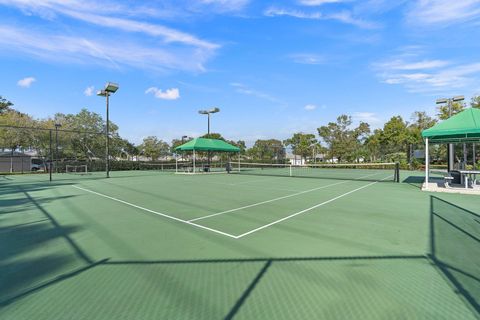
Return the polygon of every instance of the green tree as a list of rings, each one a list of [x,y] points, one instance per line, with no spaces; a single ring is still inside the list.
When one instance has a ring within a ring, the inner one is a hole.
[[[480,95],[476,95],[478,96],[473,96],[471,99],[471,100],[470,104],[472,108],[476,108],[480,109]]]
[[[163,156],[167,156],[169,153],[170,148],[168,144],[162,140],[159,140],[157,137],[153,136],[149,136],[145,138],[144,138],[142,143],[139,148],[141,149],[144,156],[149,157],[150,157],[152,161],[154,161]]]
[[[443,104],[438,107],[438,111],[439,111],[438,117],[440,120],[444,120],[464,110],[466,106],[465,103],[456,101],[458,102],[452,102],[451,105],[451,109],[448,104]]]
[[[68,130],[66,131],[59,131],[58,135],[59,147],[59,157],[70,159],[71,158],[79,160],[88,159],[88,160],[101,159],[105,159],[105,148],[106,140],[105,136],[106,124],[101,115],[83,108],[78,114],[68,114],[58,113],[51,119],[44,120],[44,125],[50,128],[54,128],[54,124],[57,123],[61,125],[61,130]],[[111,121],[109,122],[110,152],[110,157],[121,157],[125,146],[125,141],[118,135],[118,126]],[[67,132],[70,130],[76,132]]]
[[[279,161],[285,159],[285,149],[282,141],[275,139],[267,139],[269,140],[257,139],[253,147],[248,150],[248,154],[250,158],[259,160],[264,161],[271,161],[275,160]]]
[[[380,143],[385,153],[385,154],[402,153],[407,154],[409,144],[412,143],[412,136],[407,128],[408,124],[403,120],[401,116],[394,116],[385,124],[380,137]]]
[[[175,148],[176,148],[181,145],[190,141],[194,139],[191,137],[185,137],[187,138],[173,139],[171,142],[170,152],[173,153],[175,153]]]
[[[429,116],[426,112],[422,111],[416,111],[412,114],[411,119],[412,121],[408,127],[408,131],[409,130],[412,137],[412,143],[421,144],[423,141],[421,134],[422,131],[431,127],[437,123],[437,120]]]
[[[335,122],[331,122],[324,126],[318,128],[318,134],[328,146],[331,158],[337,157],[340,162],[345,161],[343,160],[352,161],[357,160],[364,155],[365,151],[362,147],[370,132],[370,125],[364,122],[360,122],[359,126],[352,129],[352,120],[350,116],[344,115],[340,115]]]
[[[34,142],[33,135],[34,131],[30,130],[14,128],[0,128],[0,148],[5,151],[6,149],[11,152],[12,157],[17,150],[22,151],[31,149]],[[10,109],[0,114],[0,123],[8,126],[29,127],[33,126],[34,121],[29,115]],[[13,172],[13,161],[11,161],[10,171]]]
[[[221,140],[226,141],[225,138],[224,139],[220,133],[209,133],[211,134],[206,134],[202,136],[202,138],[213,139]]]
[[[12,109],[9,107],[13,106],[13,103],[8,100],[0,95],[0,114],[2,114],[10,110]]]
[[[381,129],[375,129],[373,134],[367,137],[364,143],[364,145],[366,149],[367,157],[369,158],[370,162],[375,162],[382,158],[382,154],[381,137],[383,133]]]
[[[302,159],[306,159],[312,156],[314,147],[318,142],[316,139],[314,134],[294,133],[292,137],[284,141],[285,146],[291,146],[292,150],[295,155],[300,155]]]

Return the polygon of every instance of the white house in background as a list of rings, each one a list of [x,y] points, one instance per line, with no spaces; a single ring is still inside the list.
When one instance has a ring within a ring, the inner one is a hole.
[[[305,159],[302,159],[302,157],[298,155],[290,154],[292,153],[288,153],[287,152],[286,157],[291,165],[304,165],[305,163]]]

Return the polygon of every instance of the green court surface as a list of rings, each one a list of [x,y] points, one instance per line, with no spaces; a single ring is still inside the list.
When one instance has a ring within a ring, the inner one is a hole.
[[[480,319],[480,197],[468,195],[426,193],[418,190],[422,179],[420,172],[401,172],[400,183],[394,183],[389,175],[368,176],[313,178],[265,175],[222,174],[194,175],[147,171],[111,172],[111,179],[104,179],[102,174],[77,175],[57,174],[50,183],[46,175],[0,176],[0,319],[348,319]]]

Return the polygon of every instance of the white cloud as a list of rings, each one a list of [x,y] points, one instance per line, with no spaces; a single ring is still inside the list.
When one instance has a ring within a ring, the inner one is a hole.
[[[480,84],[480,78],[476,77],[480,70],[480,62],[466,63],[461,64],[442,60],[429,59],[413,60],[418,58],[419,54],[414,52],[410,54],[406,53],[402,54],[403,57],[407,57],[409,59],[398,58],[390,59],[390,61],[374,64],[374,68],[378,71],[378,75],[384,83],[394,85],[403,85],[411,92],[434,92],[445,91],[457,88],[464,88],[470,85]]]
[[[326,61],[325,57],[321,55],[304,53],[300,53],[298,54],[293,54],[289,56],[292,60],[293,62],[301,64],[305,64],[316,65],[325,63]]]
[[[412,5],[408,13],[407,18],[411,23],[416,24],[437,25],[454,23],[477,19],[480,18],[480,1],[476,0],[419,0]]]
[[[305,105],[304,109],[308,111],[311,111],[316,109],[317,107],[316,105],[312,104],[308,104],[306,105]]]
[[[360,122],[365,122],[370,124],[374,124],[382,122],[381,121],[376,115],[375,113],[369,112],[355,112],[352,117],[353,119],[354,120]]]
[[[247,95],[253,96],[261,99],[280,104],[285,105],[286,105],[286,103],[275,97],[271,95],[248,87],[243,84],[239,83],[230,83],[231,86],[235,88],[236,92]]]
[[[324,18],[323,14],[319,12],[315,12],[309,13],[303,11],[290,9],[285,9],[273,7],[271,7],[264,11],[264,15],[269,17],[282,16],[288,16],[297,18],[302,19],[313,19],[318,20]]]
[[[347,24],[353,25],[361,28],[368,29],[378,28],[378,25],[372,22],[367,21],[353,17],[352,13],[348,11],[344,11],[333,13],[327,14],[323,14],[317,11],[313,12],[308,12],[299,10],[291,9],[287,9],[274,7],[270,7],[264,11],[264,15],[268,17],[285,16],[292,17],[300,19],[319,20],[333,20]]]
[[[101,59],[103,66],[107,60],[109,65],[119,69],[122,65],[127,65],[145,69],[172,69],[187,70],[196,72],[205,70],[204,65],[220,46],[215,43],[201,39],[191,34],[155,23],[136,20],[135,17],[143,18],[150,15],[156,15],[159,11],[151,8],[139,6],[127,6],[108,1],[101,5],[89,0],[50,0],[46,1],[26,0],[0,0],[0,4],[17,8],[27,15],[36,15],[48,20],[46,29],[27,27],[23,28],[8,24],[0,25],[0,45],[1,49],[17,52],[55,61],[60,60],[77,61],[83,63],[98,63]],[[82,35],[83,30],[73,24],[66,34],[63,28],[56,28],[55,21],[58,15],[74,19],[93,26],[102,27],[102,33],[91,33],[87,36]],[[144,37],[128,36],[135,33],[142,33]],[[108,29],[115,31],[110,35]]]
[[[449,63],[448,61],[440,60],[424,60],[411,62],[407,62],[401,59],[396,59],[391,61],[380,64],[379,67],[398,70],[414,70],[433,69],[443,67],[448,65]]]
[[[203,50],[199,48],[193,48],[173,46],[150,47],[141,43],[125,41],[119,42],[114,40],[94,39],[37,32],[27,29],[18,29],[10,26],[0,25],[0,47],[6,50],[15,50],[39,58],[57,62],[59,61],[83,63],[91,63],[118,68],[123,65],[150,70],[160,71],[166,69],[172,69],[198,72],[204,70],[204,64],[213,54],[213,50]]]
[[[200,3],[203,4],[211,6],[219,12],[229,12],[238,11],[242,10],[249,4],[250,0],[201,0]]]
[[[170,100],[176,100],[180,98],[179,88],[175,88],[167,89],[164,91],[155,87],[149,87],[145,92],[146,94],[153,93],[155,97],[159,99]]]
[[[87,96],[92,96],[94,92],[94,86],[91,86],[87,87],[84,91],[84,95]]]
[[[298,2],[303,5],[308,6],[318,6],[331,3],[335,3],[346,2],[345,0],[299,0]]]
[[[37,80],[33,77],[25,77],[27,78],[20,79],[17,83],[18,86],[25,88],[28,88]]]

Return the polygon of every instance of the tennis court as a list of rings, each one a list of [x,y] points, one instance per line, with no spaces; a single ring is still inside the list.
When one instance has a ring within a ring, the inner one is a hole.
[[[291,319],[337,319],[354,318],[377,319],[478,319],[480,298],[480,221],[478,196],[447,194],[437,197],[419,190],[421,172],[401,172],[400,183],[395,183],[395,171],[390,168],[373,168],[316,175],[308,173],[291,176],[290,168],[256,166],[239,173],[194,175],[149,171],[115,171],[108,180],[99,173],[83,175],[55,174],[51,183],[42,175],[1,176],[0,181],[1,212],[0,217],[0,318],[5,319]]]

